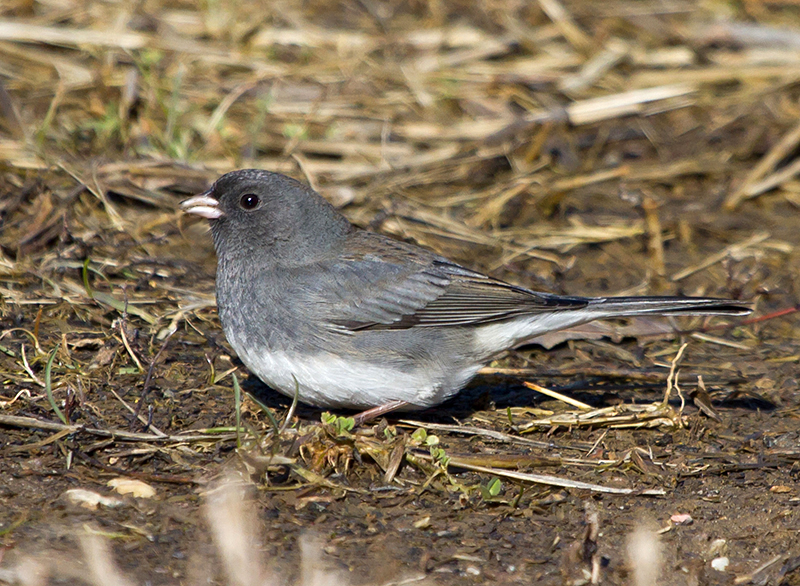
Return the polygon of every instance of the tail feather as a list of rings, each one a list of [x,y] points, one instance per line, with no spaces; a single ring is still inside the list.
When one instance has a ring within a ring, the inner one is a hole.
[[[608,316],[631,316],[653,314],[670,316],[675,315],[721,315],[740,316],[750,314],[753,310],[748,303],[734,300],[714,298],[690,297],[647,296],[645,297],[626,297],[592,298],[589,303],[589,307],[597,310]]]

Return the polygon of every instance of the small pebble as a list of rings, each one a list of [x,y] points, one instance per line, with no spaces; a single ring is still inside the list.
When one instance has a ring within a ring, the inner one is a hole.
[[[719,538],[712,541],[709,546],[708,551],[708,557],[719,556],[724,553],[727,548],[727,540]]]
[[[413,523],[413,526],[418,529],[424,529],[430,526],[430,522],[431,518],[430,516],[426,516],[420,519],[419,519]]]
[[[711,567],[717,571],[724,572],[727,568],[729,564],[729,558],[725,557],[718,557],[711,561]]]
[[[693,523],[693,518],[688,514],[675,514],[670,517],[670,521],[676,525],[689,525]]]

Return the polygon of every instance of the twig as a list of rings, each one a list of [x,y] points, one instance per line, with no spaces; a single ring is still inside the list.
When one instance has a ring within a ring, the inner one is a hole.
[[[125,430],[92,428],[80,425],[68,425],[61,423],[40,420],[31,417],[6,415],[0,414],[0,425],[6,425],[15,427],[59,431],[66,430],[73,433],[82,432],[101,437],[105,437],[123,441],[133,441],[175,443],[182,443],[198,441],[226,441],[235,437],[233,434],[224,435],[214,434],[179,435],[168,435],[160,436],[152,434],[130,432]]]
[[[728,347],[744,350],[753,350],[754,347],[721,338],[716,337],[700,332],[695,332],[691,334],[692,338],[702,341],[716,344]]]
[[[558,28],[566,40],[571,44],[579,51],[588,51],[591,45],[591,40],[577,25],[573,20],[562,4],[557,0],[539,0],[539,4],[542,9]]]
[[[21,346],[21,356],[24,370],[29,374],[34,382],[41,387],[46,388],[45,382],[38,378],[33,371],[28,362],[26,355],[25,349],[25,345],[23,343]]]
[[[292,402],[278,433],[281,434],[285,431],[294,415],[296,409],[299,402],[299,383],[296,378],[292,374],[295,384],[295,391]]]
[[[567,396],[552,390],[530,382],[526,381],[522,383],[527,387],[542,394],[546,395],[575,407],[584,411],[590,411],[594,409],[589,405]]]
[[[202,480],[196,478],[176,476],[176,475],[159,474],[143,473],[136,470],[125,469],[108,465],[82,452],[76,452],[78,457],[93,466],[105,471],[114,473],[123,476],[137,479],[149,482],[159,482],[171,484],[203,484]]]
[[[745,240],[728,246],[720,251],[709,256],[702,262],[682,270],[672,276],[670,281],[677,282],[693,274],[709,267],[723,260],[727,257],[735,254],[747,248],[755,245],[767,240],[771,235],[767,232],[759,232]]]
[[[515,443],[545,449],[570,449],[578,451],[582,451],[586,450],[589,444],[585,442],[579,442],[574,445],[557,444],[553,442],[546,442],[534,440],[497,431],[469,426],[465,426],[441,424],[413,420],[401,419],[399,423],[431,430],[444,431],[452,433],[483,437],[500,441],[511,443]]]
[[[125,321],[124,317],[117,321],[123,344],[129,354],[136,365],[140,373],[144,370],[142,365],[135,353],[133,351],[127,339],[125,331]]]
[[[758,184],[764,185],[762,178],[793,150],[800,142],[800,122],[794,127],[777,143],[773,146],[751,170],[740,187],[726,198],[724,206],[728,210],[733,210],[744,200],[763,192],[755,187]]]
[[[658,204],[649,196],[645,196],[642,201],[642,208],[644,211],[648,235],[648,247],[653,265],[655,269],[656,274],[662,277],[666,274],[665,265],[663,237],[661,223],[658,214]]]
[[[792,307],[787,308],[756,317],[746,319],[741,321],[738,325],[746,325],[753,324],[769,320],[800,312],[800,304]]]
[[[754,197],[770,190],[786,182],[800,174],[800,159],[795,159],[793,162],[768,176],[762,180],[748,187],[743,194],[743,199],[748,199]]]
[[[689,343],[684,343],[679,349],[677,354],[671,363],[670,370],[667,380],[667,384],[663,401],[663,406],[667,406],[672,389],[676,387],[676,369],[682,358],[685,350]]]
[[[138,409],[132,407],[112,388],[108,389],[126,409],[133,414],[135,418],[145,425],[145,430],[152,429],[155,434],[159,436],[166,436],[166,434],[153,425],[149,419],[137,413]]]
[[[68,422],[65,416],[58,406],[52,392],[51,375],[52,365],[59,347],[57,345],[51,353],[46,364],[45,371],[45,391],[49,402],[53,410],[63,424],[68,425]]]
[[[152,360],[149,366],[141,394],[139,400],[133,413],[135,418],[139,418],[140,411],[150,387],[151,381],[155,366],[171,338],[177,330],[172,330],[166,337],[158,352]]]
[[[510,470],[480,466],[461,461],[454,457],[448,460],[448,467],[460,468],[526,482],[576,489],[608,494],[654,496],[663,496],[667,493],[662,489],[647,489],[641,490],[624,488],[610,487],[562,478],[557,476],[526,473]],[[414,456],[423,460],[432,461],[431,455],[415,453]]]

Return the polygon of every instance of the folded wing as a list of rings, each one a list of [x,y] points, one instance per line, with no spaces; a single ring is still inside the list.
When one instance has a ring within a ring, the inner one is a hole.
[[[537,293],[472,271],[427,251],[368,232],[359,232],[359,238],[370,242],[349,241],[349,250],[327,261],[306,270],[306,276],[295,275],[295,283],[302,283],[301,295],[310,296],[312,305],[315,297],[328,299],[323,310],[324,318],[334,329],[352,331],[404,329],[418,327],[464,326],[502,321],[521,315],[561,309],[575,309],[587,306],[588,298],[566,297]],[[312,282],[314,274],[326,274],[335,280],[322,282]],[[331,303],[331,292],[336,296]],[[324,298],[321,288],[326,288]],[[371,250],[361,254],[360,250]]]

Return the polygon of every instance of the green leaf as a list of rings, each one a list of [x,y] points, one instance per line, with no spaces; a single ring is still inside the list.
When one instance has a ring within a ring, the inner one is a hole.
[[[487,487],[488,493],[489,491],[490,496],[495,497],[499,495],[503,488],[502,483],[499,478],[494,477],[489,480]]]
[[[354,418],[348,417],[338,417],[336,423],[337,430],[340,434],[350,432],[355,426],[355,422]]]
[[[427,438],[427,434],[426,430],[422,428],[419,428],[413,432],[411,436],[412,440],[418,443],[423,444]]]
[[[431,456],[436,463],[445,469],[448,465],[451,458],[446,454],[446,452],[443,448],[435,447],[430,447],[430,452]]]

